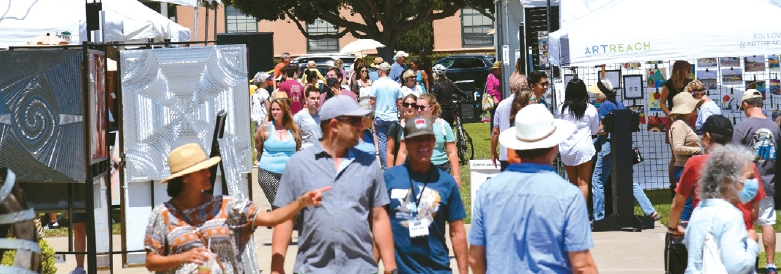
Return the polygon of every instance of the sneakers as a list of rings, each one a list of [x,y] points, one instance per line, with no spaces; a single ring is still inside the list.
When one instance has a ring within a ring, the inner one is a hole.
[[[765,273],[770,274],[777,274],[777,272],[776,268],[772,267],[768,267],[767,270],[767,272]]]
[[[58,223],[58,222],[51,223],[51,222],[44,226],[44,229],[48,230],[59,229],[60,227]]]
[[[86,272],[83,267],[77,267],[71,272],[69,273],[71,274],[86,274]]]
[[[654,221],[659,221],[661,219],[661,215],[657,212],[653,212],[652,214],[647,217],[649,217],[653,218]]]

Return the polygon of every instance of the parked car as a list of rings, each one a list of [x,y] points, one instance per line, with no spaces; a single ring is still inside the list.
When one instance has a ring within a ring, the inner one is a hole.
[[[335,60],[340,59],[343,61],[343,68],[348,74],[355,57],[351,55],[343,54],[306,54],[291,60],[291,64],[298,64],[301,70],[305,69],[309,61],[313,61],[317,64],[317,68],[324,77],[328,68],[333,67]],[[347,79],[347,74],[343,76]]]
[[[473,80],[475,89],[481,94],[483,93],[487,77],[495,60],[495,57],[486,55],[452,55],[439,60],[433,65],[440,64],[447,68],[446,74],[448,78],[455,82],[465,80]]]

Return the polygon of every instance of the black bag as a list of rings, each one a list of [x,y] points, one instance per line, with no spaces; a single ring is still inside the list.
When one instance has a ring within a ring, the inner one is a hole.
[[[633,148],[633,155],[632,162],[633,160],[633,165],[635,165],[644,161],[644,159],[638,148]]]
[[[664,252],[665,268],[665,273],[670,274],[683,274],[687,266],[688,260],[688,253],[686,247],[682,242],[683,238],[674,238],[671,234],[667,233],[665,239],[665,248]]]

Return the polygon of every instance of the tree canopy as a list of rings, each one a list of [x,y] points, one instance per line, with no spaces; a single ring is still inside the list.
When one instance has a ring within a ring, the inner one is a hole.
[[[452,16],[463,8],[469,6],[493,19],[494,7],[494,0],[458,0],[454,1],[434,0],[318,0],[312,1],[290,0],[225,0],[226,4],[231,5],[244,14],[254,17],[259,20],[288,20],[295,24],[300,32],[308,39],[339,38],[349,34],[359,39],[375,39],[388,47],[377,49],[381,56],[389,57],[392,53],[393,47],[401,34],[425,22],[431,22]],[[319,18],[339,28],[339,32],[328,34],[312,34],[307,31],[306,24],[310,24]],[[351,21],[339,12],[343,11],[362,20]]]

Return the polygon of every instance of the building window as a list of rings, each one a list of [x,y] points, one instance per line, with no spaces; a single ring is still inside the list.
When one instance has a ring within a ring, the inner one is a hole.
[[[339,52],[339,42],[337,38],[323,38],[315,40],[311,39],[308,39],[307,48],[307,53],[330,52]],[[339,33],[337,28],[336,28],[330,23],[324,20],[318,19],[312,24],[307,24],[307,32],[312,35],[333,34]]]
[[[227,33],[244,32],[258,32],[258,27],[257,20],[254,18],[243,14],[231,6],[225,5],[226,31]]]
[[[462,23],[462,47],[479,47],[494,46],[494,41],[493,36],[487,34],[493,27],[494,23],[493,20],[470,7],[464,7],[461,15]]]

